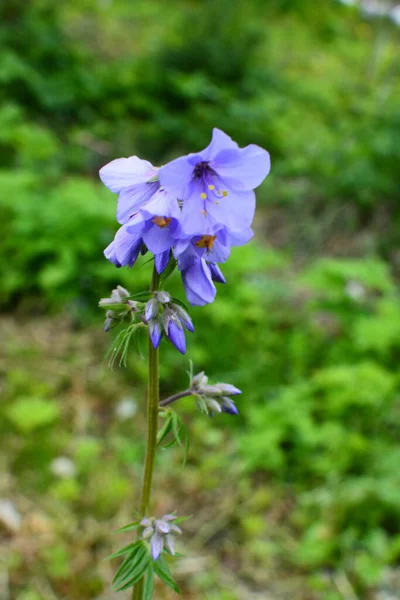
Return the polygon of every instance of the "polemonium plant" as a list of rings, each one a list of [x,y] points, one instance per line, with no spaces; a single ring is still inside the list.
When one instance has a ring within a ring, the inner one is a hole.
[[[159,169],[135,156],[113,160],[99,171],[101,180],[113,192],[118,194],[117,219],[121,226],[104,252],[106,258],[117,267],[133,267],[139,255],[149,254],[154,264],[149,291],[129,291],[119,286],[98,304],[106,310],[105,331],[122,326],[111,348],[110,363],[125,364],[130,341],[139,328],[145,329],[149,340],[148,361],[147,442],[140,504],[137,519],[124,527],[120,531],[136,531],[136,539],[111,557],[125,557],[113,580],[117,591],[133,587],[133,600],[151,600],[153,593],[155,575],[178,593],[178,587],[170,572],[164,556],[175,555],[175,538],[182,533],[179,525],[185,518],[172,513],[159,517],[152,515],[151,497],[154,466],[157,446],[176,442],[187,451],[188,431],[173,406],[182,397],[192,396],[203,413],[210,416],[223,412],[232,415],[238,414],[235,398],[242,392],[233,385],[225,383],[210,384],[204,371],[195,376],[191,372],[189,388],[159,401],[159,347],[164,338],[182,354],[186,353],[186,333],[194,333],[194,326],[186,305],[164,289],[169,276],[175,268],[179,269],[188,304],[201,306],[214,302],[217,284],[226,282],[219,265],[227,261],[232,247],[246,244],[254,234],[251,227],[255,209],[255,189],[270,172],[269,153],[254,144],[241,149],[228,135],[214,128],[211,142],[205,150],[177,158]]]

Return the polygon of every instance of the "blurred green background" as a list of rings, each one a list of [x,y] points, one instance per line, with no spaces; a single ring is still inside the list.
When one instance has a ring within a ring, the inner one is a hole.
[[[110,533],[130,520],[137,501],[143,455],[146,361],[133,349],[128,369],[109,370],[103,358],[113,335],[102,333],[103,315],[96,305],[119,282],[134,294],[148,287],[150,264],[117,271],[101,254],[116,229],[116,197],[99,184],[97,169],[113,158],[136,154],[157,164],[207,145],[214,125],[224,130],[242,145],[257,143],[271,151],[272,173],[258,191],[256,238],[245,248],[237,249],[224,269],[229,285],[220,286],[215,304],[192,312],[197,331],[188,337],[188,352],[196,372],[205,369],[213,381],[226,381],[241,387],[240,417],[198,415],[191,399],[182,400],[179,411],[191,430],[191,452],[184,470],[179,448],[160,453],[156,481],[156,513],[191,514],[180,549],[186,554],[172,566],[186,598],[193,600],[391,600],[400,598],[400,394],[399,197],[400,133],[400,32],[391,3],[380,2],[383,15],[332,0],[183,0],[169,3],[165,0],[2,0],[0,7],[0,330],[1,456],[0,523],[3,550],[0,596],[6,600],[113,600],[110,584],[116,566],[103,558],[130,539]],[[165,343],[161,348],[163,397],[186,385],[188,361]],[[171,289],[183,297],[178,275],[173,275]],[[155,598],[173,598],[160,587]]]

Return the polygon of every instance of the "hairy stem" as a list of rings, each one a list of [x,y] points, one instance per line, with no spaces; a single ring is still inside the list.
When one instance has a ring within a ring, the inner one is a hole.
[[[159,358],[158,349],[154,349],[149,336],[148,371],[148,387],[147,410],[147,441],[144,471],[142,487],[140,511],[142,516],[148,516],[148,512],[150,507],[152,483],[157,443],[158,421],[159,397]],[[132,600],[142,600],[143,592],[144,579],[141,579],[134,587]],[[159,283],[159,277],[154,266],[150,291],[157,291]]]
[[[163,407],[167,406],[180,399],[189,396],[194,395],[194,393],[191,389],[187,389],[187,390],[174,394],[167,398],[160,401],[159,406]]]

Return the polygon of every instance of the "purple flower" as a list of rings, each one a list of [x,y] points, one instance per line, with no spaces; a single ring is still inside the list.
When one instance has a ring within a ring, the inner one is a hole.
[[[132,234],[140,234],[146,247],[156,255],[169,251],[175,240],[181,216],[181,212],[176,199],[165,191],[160,189],[149,202],[134,215],[129,220],[126,225],[128,232]]]
[[[119,194],[118,200],[117,219],[119,223],[125,224],[133,214],[137,212],[139,208],[149,201],[160,186],[157,175],[158,173],[158,168],[153,167],[149,161],[142,160],[135,156],[127,158],[120,158],[112,161],[103,167],[99,172],[100,180],[113,192]]]
[[[143,245],[143,241],[140,235],[134,235],[128,232],[127,225],[123,225],[117,232],[114,239],[104,251],[105,257],[117,267],[127,266],[132,267],[136,261]]]
[[[132,267],[136,261],[144,245],[155,255],[155,265],[158,273],[162,272],[168,264],[170,256],[170,249],[174,241],[174,233],[179,227],[180,210],[176,200],[169,195],[164,190],[160,190],[155,193],[153,198],[124,224],[117,232],[113,242],[104,250],[105,257],[117,267],[126,266]]]
[[[230,230],[237,231],[249,227],[253,219],[255,207],[255,196],[253,190],[260,185],[269,172],[270,168],[269,153],[254,144],[241,149],[229,136],[218,129],[214,129],[211,143],[205,150],[176,159],[161,168],[159,172],[160,184],[183,201],[183,210],[182,227],[186,234],[201,235],[206,228],[223,223]]]
[[[224,225],[220,225],[213,228],[208,232],[201,235],[197,235],[192,237],[186,236],[182,239],[175,240],[174,253],[176,259],[185,252],[196,255],[207,260],[207,262],[218,263],[226,262],[229,257],[232,246],[238,246],[246,244],[252,238],[254,234],[250,226],[240,231],[230,232]],[[180,235],[178,230],[177,235]]]
[[[204,259],[192,254],[188,255],[185,253],[178,259],[178,267],[182,274],[182,279],[187,299],[189,303],[195,306],[203,306],[214,301],[216,293],[216,289],[212,279],[210,268]]]

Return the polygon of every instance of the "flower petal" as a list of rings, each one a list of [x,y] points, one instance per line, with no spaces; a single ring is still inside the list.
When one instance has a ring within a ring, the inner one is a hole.
[[[126,226],[122,226],[117,232],[114,240],[116,257],[121,266],[128,266],[132,267],[136,260],[143,244],[143,241],[140,235],[128,233]]]
[[[116,256],[115,247],[115,243],[113,240],[106,248],[104,251],[104,256],[118,268],[122,267]]]
[[[227,188],[227,195],[220,200],[218,204],[208,201],[206,207],[209,214],[209,220],[223,224],[228,231],[239,231],[244,229],[250,227],[254,217],[256,202],[255,194],[253,191],[241,192],[237,192],[229,188]],[[221,181],[220,186],[224,185]]]
[[[270,170],[270,160],[269,153],[260,147],[252,144],[242,149],[233,149],[223,150],[216,156],[211,165],[221,179],[231,188],[238,191],[249,191],[259,186],[268,174]]]
[[[123,224],[127,222],[132,215],[136,212],[144,205],[150,201],[159,188],[159,182],[152,182],[150,183],[141,183],[125,189],[119,194],[117,208],[117,219],[119,223]]]
[[[226,283],[226,280],[222,272],[218,266],[217,264],[211,262],[207,264],[209,268],[211,273],[212,280],[219,283]]]
[[[168,327],[167,337],[176,348],[184,355],[186,351],[186,343],[185,334],[182,326],[178,326],[178,325],[172,318],[169,322]]]
[[[100,169],[99,174],[101,180],[113,193],[119,193],[124,189],[140,183],[144,183],[156,175],[157,169],[152,166],[150,162],[140,159],[136,156],[130,156],[132,157],[115,159]]]
[[[165,539],[165,543],[166,547],[170,553],[171,555],[175,555],[175,541],[173,536],[171,535],[167,535]]]
[[[173,238],[170,230],[168,226],[164,227],[160,227],[156,224],[152,224],[147,231],[143,232],[143,238],[144,242],[149,250],[155,254],[162,253],[170,249],[173,243]]]
[[[160,325],[158,321],[154,320],[150,320],[148,323],[149,334],[152,344],[155,349],[157,349],[160,344],[162,337],[162,330]]]
[[[151,541],[151,551],[153,559],[153,560],[157,560],[161,554],[163,549],[163,545],[164,545],[162,537],[156,533],[152,536]]]
[[[214,301],[216,293],[216,289],[212,281],[210,271],[204,259],[197,258],[189,267],[182,272],[182,278],[187,298],[190,304],[201,306]]]
[[[204,186],[201,180],[194,180],[188,187],[182,210],[182,218],[181,225],[183,232],[187,235],[198,235],[209,234],[215,230],[218,218],[220,223],[224,222],[225,213],[220,211],[214,210],[217,215],[217,221],[210,212],[210,207],[214,208],[214,202],[209,201],[203,197],[204,191]]]
[[[147,203],[141,210],[142,214],[147,218],[150,218],[156,216],[170,217],[179,221],[181,214],[181,212],[175,195],[169,193],[163,189],[159,189],[154,195],[150,202]]]
[[[209,161],[213,159],[221,150],[228,149],[234,149],[238,148],[238,144],[235,142],[226,134],[221,130],[214,127],[211,142],[207,148],[201,152],[201,153],[205,160]]]
[[[193,157],[196,155],[188,155],[176,159],[168,163],[160,169],[159,174],[160,183],[168,192],[172,192],[180,199],[184,199],[187,187],[190,183],[194,174],[194,168],[196,161],[193,165]],[[198,161],[203,160],[199,154]]]
[[[159,275],[164,271],[168,264],[170,259],[170,251],[169,249],[164,252],[155,255],[154,258],[154,262],[156,270]]]

